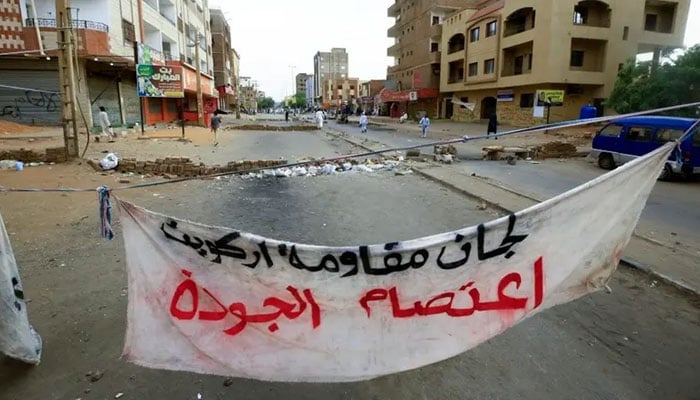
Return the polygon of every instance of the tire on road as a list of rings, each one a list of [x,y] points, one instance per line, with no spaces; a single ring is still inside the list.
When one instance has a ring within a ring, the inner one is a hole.
[[[669,164],[665,164],[663,169],[658,178],[656,179],[663,181],[670,181],[673,177],[673,172]]]
[[[598,163],[599,167],[603,169],[610,170],[614,169],[616,166],[615,162],[611,153],[601,153],[598,159]]]

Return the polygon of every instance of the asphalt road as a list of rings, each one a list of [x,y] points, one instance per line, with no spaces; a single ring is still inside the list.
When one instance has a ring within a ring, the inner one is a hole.
[[[197,399],[197,393],[204,399],[566,399],[698,399],[700,388],[697,373],[700,363],[700,302],[635,271],[621,268],[614,276],[611,294],[599,293],[544,312],[465,354],[430,366],[365,382],[342,384],[285,384],[236,379],[227,388],[222,377],[145,369],[120,361],[126,313],[124,250],[121,237],[108,244],[95,237],[94,194],[71,197],[71,212],[56,213],[56,207],[69,200],[61,196],[51,204],[48,197],[33,197],[29,194],[4,194],[0,201],[22,271],[32,321],[45,340],[44,357],[41,366],[29,368],[8,360],[0,360],[0,391],[2,399],[110,399],[123,392],[123,399]],[[206,223],[231,226],[272,237],[309,243],[333,245],[401,240],[449,230],[491,219],[495,214],[432,182],[413,176],[397,176],[388,172],[328,177],[249,180],[237,178],[194,182],[140,191],[124,192],[121,196],[156,211]],[[105,376],[91,383],[84,374],[100,370]],[[34,223],[48,228],[32,231]],[[32,210],[20,218],[20,210]]]
[[[555,196],[606,173],[595,164],[584,159],[568,159],[564,161],[550,159],[537,164],[521,161],[513,166],[501,161],[481,161],[481,148],[486,142],[476,141],[457,145],[461,162],[453,166],[458,170],[469,174],[474,173],[493,182],[540,200]],[[636,232],[671,246],[680,246],[700,256],[700,179],[685,181],[679,179],[671,182],[658,182],[651,194]],[[390,146],[406,146],[420,143],[427,140],[415,137],[414,133],[384,131],[370,129],[367,136],[372,139]],[[332,128],[360,136],[359,129],[353,125],[344,125],[332,124]],[[464,131],[476,128],[467,124]],[[428,148],[427,152],[433,151]]]

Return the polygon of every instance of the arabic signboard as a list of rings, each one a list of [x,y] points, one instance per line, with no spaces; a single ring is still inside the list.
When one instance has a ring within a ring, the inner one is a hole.
[[[145,65],[141,64],[137,66],[137,89],[139,97],[176,98],[183,98],[184,96],[182,73],[182,66],[174,66]]]
[[[562,106],[564,101],[564,90],[537,90],[536,94],[537,96],[537,101],[536,106],[541,107],[546,106],[549,101],[551,106]]]
[[[137,43],[137,64],[164,64],[165,62],[164,54],[156,50],[145,44],[141,43]]]
[[[328,247],[271,239],[233,229],[207,226],[147,211],[125,201],[118,201],[125,244],[128,279],[128,316],[124,355],[127,360],[148,367],[276,381],[334,382],[363,380],[424,366],[465,352],[536,313],[604,288],[616,267],[658,175],[675,144],[669,143],[660,149],[559,196],[512,215],[472,227],[402,242],[340,247]]]
[[[512,89],[507,89],[509,90],[498,90],[497,93],[497,101],[500,102],[509,102],[514,101],[514,93]]]

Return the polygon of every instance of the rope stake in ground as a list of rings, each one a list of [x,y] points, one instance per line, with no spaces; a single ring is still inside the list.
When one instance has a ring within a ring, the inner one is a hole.
[[[112,221],[111,209],[110,190],[107,186],[101,186],[97,188],[98,193],[99,205],[100,236],[108,240],[113,240],[114,235],[111,223]]]
[[[516,129],[492,135],[483,135],[471,137],[467,135],[458,138],[412,145],[365,152],[314,160],[308,160],[278,165],[273,168],[289,168],[318,163],[324,163],[383,154],[393,152],[410,150],[434,146],[468,142],[469,141],[490,139],[524,133],[533,133],[548,130],[554,130],[587,125],[610,121],[628,117],[644,115],[700,106],[700,102],[686,104],[626,114],[588,119],[579,119]],[[174,179],[143,183],[112,188],[108,191],[117,191],[135,189],[172,184],[187,181],[234,175],[241,175],[269,169],[273,167],[258,167],[258,168],[190,177],[183,177]],[[8,188],[0,186],[0,192],[90,192],[95,189],[81,188],[48,188],[44,189],[34,188]]]

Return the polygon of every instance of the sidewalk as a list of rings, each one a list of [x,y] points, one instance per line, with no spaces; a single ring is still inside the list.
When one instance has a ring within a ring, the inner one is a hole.
[[[670,248],[638,235],[634,235],[623,254],[622,263],[644,271],[679,288],[700,295],[700,274],[697,263],[698,257],[690,251],[675,249]],[[468,174],[456,164],[449,165],[443,164],[431,164],[425,167],[413,168],[416,173],[470,197],[479,200],[500,211],[509,213],[524,209],[537,203],[535,199],[516,190],[490,182],[477,176]],[[344,133],[342,138],[358,146],[371,150],[375,150],[385,146],[381,143],[374,141],[367,141],[365,137],[359,135]]]

